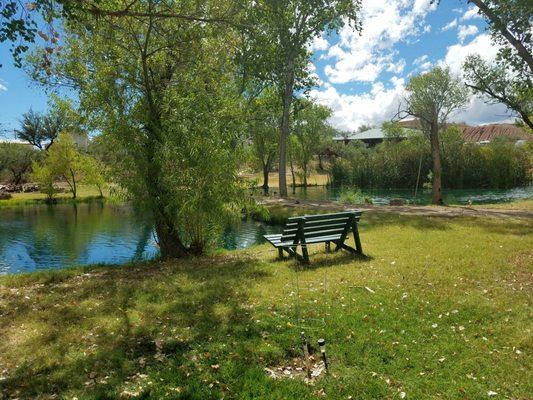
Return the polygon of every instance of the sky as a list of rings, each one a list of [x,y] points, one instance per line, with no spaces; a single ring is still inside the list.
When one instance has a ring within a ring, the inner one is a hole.
[[[358,129],[362,125],[377,126],[395,116],[410,77],[429,70],[436,65],[448,65],[453,73],[462,76],[462,63],[467,55],[477,53],[488,61],[495,59],[497,48],[492,44],[484,21],[477,12],[477,8],[463,0],[442,0],[440,5],[431,4],[431,0],[363,0],[362,17],[363,30],[361,35],[346,26],[337,33],[324,34],[308,45],[314,54],[309,67],[318,79],[319,85],[310,91],[310,95],[314,100],[331,108],[333,112],[330,123],[338,129],[350,131]],[[8,44],[0,44],[0,97],[0,126],[10,132],[18,126],[22,114],[31,108],[36,111],[46,111],[48,96],[42,89],[33,84],[23,71],[14,67],[8,49]],[[489,105],[481,98],[472,96],[467,107],[452,116],[450,120],[475,125],[514,120],[512,116],[502,104]]]

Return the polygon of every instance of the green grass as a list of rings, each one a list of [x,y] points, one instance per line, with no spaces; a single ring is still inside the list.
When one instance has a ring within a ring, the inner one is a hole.
[[[171,262],[158,262],[120,267],[79,268],[0,278],[0,392],[7,398],[113,399],[117,398],[190,399],[319,399],[346,399],[399,399],[402,391],[408,399],[483,399],[490,390],[499,394],[494,398],[529,399],[533,393],[532,340],[533,223],[528,220],[497,219],[436,218],[374,214],[364,214],[360,233],[367,258],[354,259],[345,253],[324,254],[320,245],[312,248],[310,266],[302,268],[292,260],[276,261],[276,251],[267,244],[238,252],[226,252],[203,258]],[[331,373],[310,386],[297,379],[270,379],[263,368],[284,365],[300,355],[299,334],[303,329],[315,344],[319,337],[327,339]]]
[[[97,189],[95,187],[86,185],[79,185],[76,199],[72,199],[72,194],[68,192],[57,193],[54,197],[56,199],[56,203],[81,203],[96,200],[102,200]],[[27,193],[12,193],[12,199],[0,200],[0,208],[5,207],[13,207],[29,205],[46,204],[46,196],[44,193],[36,192],[31,192]],[[104,193],[106,199],[109,194],[108,193]]]

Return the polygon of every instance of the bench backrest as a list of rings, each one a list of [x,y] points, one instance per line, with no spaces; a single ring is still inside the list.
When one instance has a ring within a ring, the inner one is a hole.
[[[324,214],[307,215],[289,218],[284,228],[281,239],[282,242],[288,242],[293,241],[297,238],[298,230],[301,229],[305,238],[311,238],[325,236],[332,236],[346,234],[350,227],[349,225],[353,219],[358,222],[361,215],[361,211],[348,211],[336,213]]]

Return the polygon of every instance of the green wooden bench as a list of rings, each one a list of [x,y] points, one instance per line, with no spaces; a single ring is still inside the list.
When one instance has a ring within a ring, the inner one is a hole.
[[[281,259],[284,251],[303,262],[308,263],[309,259],[307,245],[321,243],[325,243],[326,251],[331,251],[331,242],[336,245],[334,250],[337,251],[341,249],[346,250],[354,254],[363,254],[360,240],[357,225],[362,213],[360,210],[327,214],[309,215],[289,218],[281,234],[275,234],[265,235],[264,238],[274,246],[277,250]],[[348,246],[345,242],[351,230],[354,236],[355,248]],[[301,255],[296,252],[299,245],[303,251]]]

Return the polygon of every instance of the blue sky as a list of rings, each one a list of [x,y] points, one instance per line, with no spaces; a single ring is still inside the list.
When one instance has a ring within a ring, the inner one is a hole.
[[[433,66],[441,64],[450,66],[453,72],[460,75],[462,62],[468,54],[479,53],[489,61],[493,59],[497,50],[491,43],[484,20],[477,15],[477,9],[463,0],[442,0],[439,6],[431,5],[429,0],[363,0],[363,32],[361,36],[346,28],[338,33],[320,37],[310,45],[315,54],[310,68],[316,73],[321,84],[310,92],[312,97],[333,109],[332,124],[341,129],[352,130],[363,124],[377,125],[393,116],[397,110],[405,86],[411,75],[426,71]],[[42,89],[33,84],[23,71],[13,66],[7,44],[0,44],[0,63],[4,65],[0,70],[0,125],[10,131],[16,127],[22,114],[31,108],[37,111],[46,111],[48,96]],[[482,99],[472,97],[470,105],[452,118],[457,121],[478,124],[509,120],[510,116],[502,105],[486,105]]]

